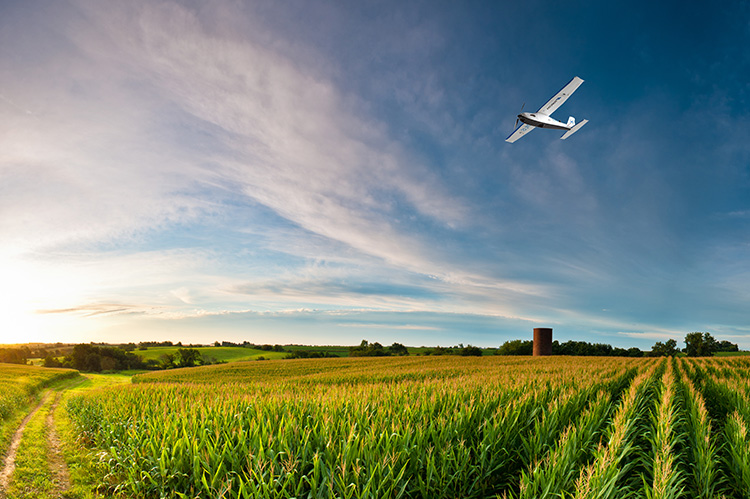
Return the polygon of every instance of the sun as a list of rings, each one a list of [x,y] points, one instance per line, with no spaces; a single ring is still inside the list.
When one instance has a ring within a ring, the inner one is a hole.
[[[77,318],[58,314],[45,313],[45,311],[67,308],[80,297],[80,287],[73,275],[65,269],[23,258],[11,256],[0,256],[0,275],[4,276],[0,282],[0,343],[6,344],[36,342],[49,342],[66,341],[67,335],[75,330]]]

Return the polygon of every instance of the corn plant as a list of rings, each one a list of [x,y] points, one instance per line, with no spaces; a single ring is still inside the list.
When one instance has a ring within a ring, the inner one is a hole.
[[[716,489],[719,484],[718,467],[718,455],[716,445],[712,439],[712,424],[703,397],[683,370],[680,379],[685,395],[685,400],[687,429],[686,433],[691,466],[688,479],[690,496],[701,499],[708,499],[716,496]]]
[[[731,487],[738,496],[743,497],[750,497],[750,443],[748,440],[747,424],[736,410],[728,419],[724,429],[726,448],[725,462],[728,472],[728,478]]]
[[[651,481],[644,478],[644,493],[647,499],[672,499],[680,497],[684,488],[682,484],[685,479],[681,470],[677,464],[674,449],[680,436],[676,428],[679,424],[675,396],[676,385],[674,377],[673,366],[669,363],[661,381],[661,395],[655,411],[651,413],[652,427],[649,437],[652,449]]]

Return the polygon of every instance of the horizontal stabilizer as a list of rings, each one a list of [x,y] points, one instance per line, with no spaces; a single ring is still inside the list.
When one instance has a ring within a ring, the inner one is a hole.
[[[564,134],[561,138],[561,140],[565,140],[566,139],[576,132],[585,125],[588,121],[589,120],[583,120],[578,124]]]

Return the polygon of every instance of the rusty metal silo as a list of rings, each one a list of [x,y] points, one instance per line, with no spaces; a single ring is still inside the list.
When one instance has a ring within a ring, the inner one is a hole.
[[[537,356],[552,355],[552,328],[534,328],[533,333],[533,356]]]

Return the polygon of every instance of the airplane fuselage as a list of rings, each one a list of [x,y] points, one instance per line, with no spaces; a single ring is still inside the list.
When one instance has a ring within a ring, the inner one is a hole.
[[[554,119],[550,116],[538,113],[532,113],[526,112],[518,115],[518,119],[525,124],[540,128],[563,130],[570,130],[572,127]]]

